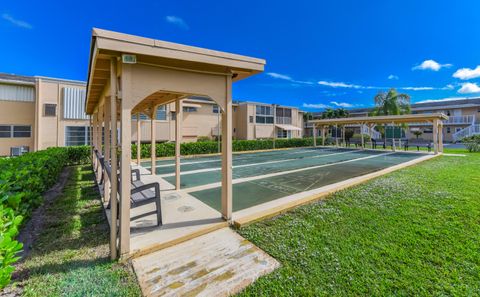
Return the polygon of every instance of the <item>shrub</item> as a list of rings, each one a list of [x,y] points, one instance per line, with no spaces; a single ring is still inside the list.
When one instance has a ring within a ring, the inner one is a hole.
[[[80,147],[52,148],[44,150],[25,154],[19,157],[0,159],[0,289],[10,282],[10,276],[13,271],[12,263],[19,259],[15,256],[22,246],[14,239],[18,232],[18,228],[23,218],[28,218],[33,210],[41,204],[42,200],[42,194],[55,183],[64,166],[72,164],[78,164],[88,162],[90,154],[90,149],[87,145]]]
[[[211,141],[210,137],[206,136],[201,136],[197,138],[197,142],[202,142]]]
[[[197,155],[218,153],[218,142],[210,140],[208,141],[193,142],[181,143],[181,155]],[[232,145],[232,150],[237,152],[240,151],[264,150],[273,148],[273,139],[263,139],[261,140],[233,140]],[[292,139],[276,139],[275,147],[279,148],[302,147],[313,146],[313,138],[294,138]],[[168,142],[164,143],[156,143],[156,157],[167,157],[174,156],[175,152],[175,142]],[[151,144],[141,144],[141,158],[150,158],[151,152]],[[137,147],[136,144],[132,144],[132,158],[136,158]],[[321,138],[317,138],[317,144],[321,144]]]
[[[467,137],[463,139],[462,140],[466,147],[469,152],[480,152],[480,135],[472,135],[474,136]]]

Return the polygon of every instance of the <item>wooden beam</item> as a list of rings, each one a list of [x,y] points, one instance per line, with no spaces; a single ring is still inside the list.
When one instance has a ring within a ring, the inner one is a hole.
[[[122,64],[121,81],[121,92],[122,96],[121,119],[121,155],[120,172],[121,176],[120,195],[120,233],[120,244],[119,249],[121,258],[127,257],[130,251],[130,202],[131,180],[131,171],[130,167],[131,157],[131,110],[124,104],[129,100],[132,95],[131,82],[132,69],[130,64]]]
[[[118,164],[117,159],[117,104],[116,96],[117,92],[117,77],[116,58],[111,59],[110,97],[111,131],[112,129],[111,138],[111,148],[110,146],[111,154],[111,167],[112,171],[111,174],[110,205],[111,216],[110,231],[110,251],[111,259],[113,260],[117,258],[117,211],[118,213],[117,204],[118,185],[117,164]]]
[[[141,127],[140,114],[139,112],[136,114],[137,118],[137,123],[136,121],[137,130],[136,128],[137,134],[137,165],[140,166],[141,161]]]
[[[226,221],[231,221],[232,217],[232,171],[232,89],[232,77],[227,75],[225,88],[226,92],[224,100],[225,104],[225,109],[222,115],[222,186],[221,203],[222,215]]]
[[[110,98],[106,98],[104,108],[105,106],[104,115],[105,113],[104,120],[105,139],[104,140],[105,144],[104,148],[105,150],[104,159],[105,165],[108,165],[110,161],[111,151],[111,133],[110,129],[111,123],[111,111],[110,104],[111,106]],[[110,182],[109,177],[105,169],[103,173],[104,179],[104,185],[103,189],[104,189],[103,197],[104,201],[109,201],[110,189]]]
[[[438,154],[438,149],[439,151],[438,144],[438,129],[439,123],[438,125],[438,120],[434,120],[433,123],[433,138],[434,150],[434,154]]]
[[[151,175],[156,175],[156,113],[157,105],[152,105],[150,108],[150,112],[151,136]]]
[[[182,103],[180,99],[177,100],[175,105],[176,109],[175,132],[175,175],[176,179],[175,182],[176,190],[181,190],[181,159],[180,161],[181,153],[181,144],[183,135],[182,134],[183,111]]]

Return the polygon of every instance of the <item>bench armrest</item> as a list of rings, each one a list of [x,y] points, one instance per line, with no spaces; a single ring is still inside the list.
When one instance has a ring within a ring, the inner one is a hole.
[[[155,183],[145,184],[131,189],[131,194],[137,193],[148,189],[154,189],[155,196],[158,197],[159,197],[160,189],[159,183],[157,182],[153,182]]]
[[[132,178],[134,175],[135,179],[136,180],[140,180],[140,170],[138,169],[133,169],[131,170],[132,174]]]

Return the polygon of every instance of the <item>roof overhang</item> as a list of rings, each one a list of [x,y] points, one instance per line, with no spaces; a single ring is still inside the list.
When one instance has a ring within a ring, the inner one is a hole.
[[[409,123],[428,122],[432,122],[435,120],[448,120],[448,116],[442,113],[433,113],[431,114],[413,114],[401,115],[381,116],[361,117],[339,118],[332,119],[310,120],[309,123],[312,123],[318,126],[333,125],[360,124],[388,124],[395,123],[393,124]]]
[[[178,44],[159,40],[131,35],[94,28],[92,32],[87,88],[86,112],[91,114],[99,101],[102,93],[109,80],[110,72],[110,59],[114,57],[119,58],[123,54],[136,55],[136,63],[184,70],[188,71],[221,74],[232,74],[233,82],[264,71],[265,60],[234,54]]]
[[[275,126],[284,130],[289,131],[301,131],[302,129],[298,127],[292,125],[282,124],[276,124]]]

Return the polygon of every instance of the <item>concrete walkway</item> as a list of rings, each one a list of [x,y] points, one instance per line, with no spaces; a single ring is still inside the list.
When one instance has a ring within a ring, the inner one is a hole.
[[[250,242],[229,228],[224,228],[176,245],[132,260],[133,266],[144,296],[206,296],[210,297],[221,296],[229,296],[237,293],[253,282],[259,277],[271,272],[281,264]]]

